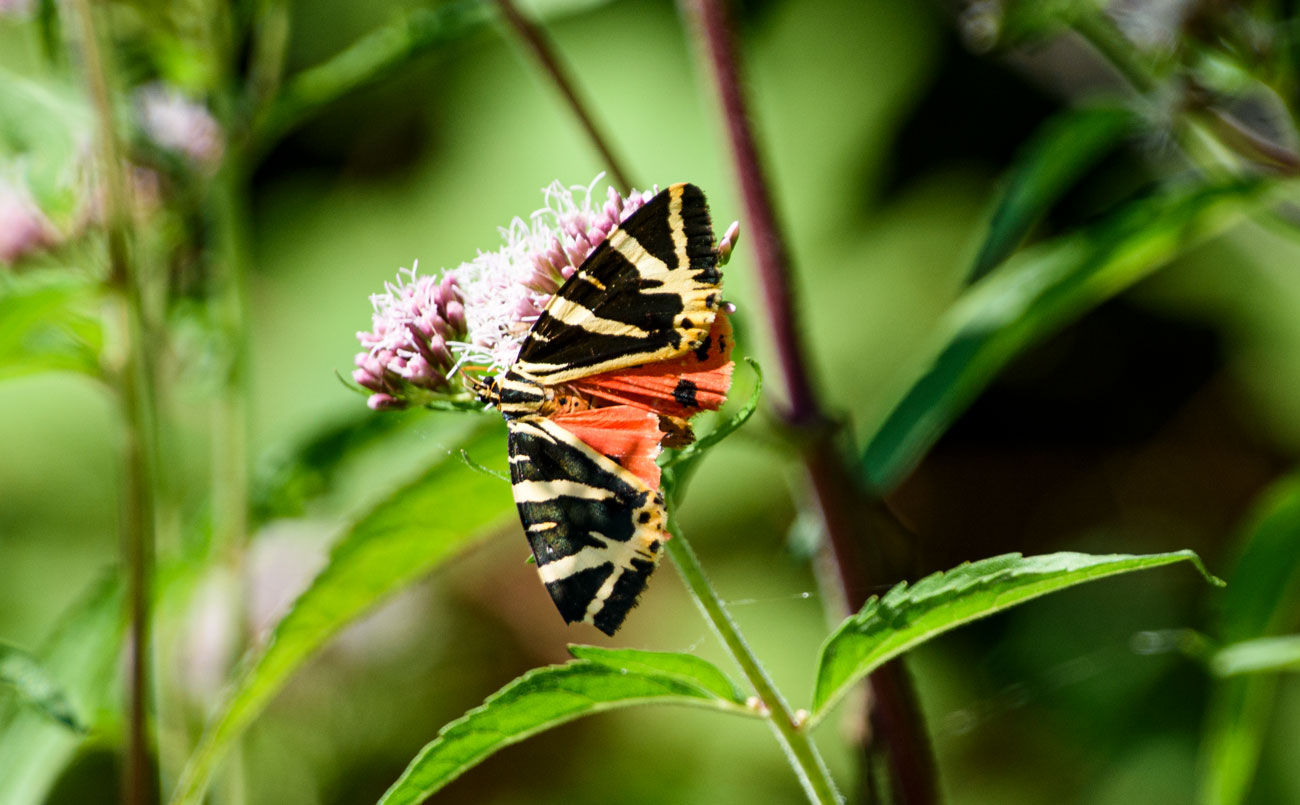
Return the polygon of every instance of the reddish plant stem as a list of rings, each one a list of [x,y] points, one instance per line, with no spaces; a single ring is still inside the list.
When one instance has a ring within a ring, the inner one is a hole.
[[[891,539],[901,528],[879,501],[870,497],[840,451],[840,428],[824,411],[814,390],[794,309],[789,255],[772,205],[754,133],[747,114],[737,54],[725,5],[718,0],[683,0],[689,16],[693,19],[715,83],[742,194],[747,224],[763,293],[762,299],[773,336],[785,399],[779,415],[797,438],[807,481],[817,504],[848,609],[858,611],[879,579],[893,579],[902,564],[885,560]],[[937,801],[932,754],[910,683],[900,660],[873,673],[868,681],[872,693],[870,734],[882,741],[892,776],[892,789],[898,802],[920,805]]]
[[[505,20],[531,52],[558,88],[595,147],[600,153],[612,178],[624,194],[632,188],[629,176],[579,94],[575,82],[544,31],[521,13],[510,0],[496,0]]]
[[[720,3],[709,0],[687,0],[686,4],[696,20],[714,78],[742,193],[746,216],[746,237],[752,240],[766,309],[770,323],[783,387],[787,397],[782,419],[797,427],[814,427],[823,419],[802,357],[805,353],[793,310],[793,295],[788,268],[790,261],[767,190],[768,186],[752,130],[749,124],[726,10]]]

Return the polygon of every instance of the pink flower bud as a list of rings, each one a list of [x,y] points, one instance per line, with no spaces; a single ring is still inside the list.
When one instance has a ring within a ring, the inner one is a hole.
[[[0,262],[13,263],[25,256],[52,246],[57,240],[57,235],[52,225],[25,189],[0,181]]]
[[[364,369],[358,368],[352,372],[352,379],[358,384],[373,391],[383,391],[385,387],[382,381]]]
[[[406,407],[405,403],[385,393],[378,393],[370,396],[367,400],[367,406],[372,410],[378,411],[383,410],[396,410]]]
[[[453,301],[448,303],[447,308],[447,316],[446,320],[451,326],[456,333],[465,333],[467,329],[465,309],[463,304],[458,301]]]

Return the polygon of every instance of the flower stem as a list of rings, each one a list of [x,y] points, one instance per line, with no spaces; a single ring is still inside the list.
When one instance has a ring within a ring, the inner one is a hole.
[[[110,268],[109,285],[116,291],[120,337],[124,342],[119,355],[109,356],[124,419],[123,448],[124,476],[121,517],[121,548],[126,577],[129,614],[127,665],[127,730],[123,801],[129,805],[144,805],[153,801],[156,788],[151,769],[148,700],[150,688],[150,613],[152,560],[156,529],[155,504],[156,397],[144,307],[143,279],[137,265],[131,260],[128,241],[129,213],[123,170],[124,162],[117,139],[110,95],[107,58],[101,48],[89,0],[75,0],[75,11],[81,30],[81,40],[88,87],[97,119],[104,198],[103,212]]]
[[[796,771],[810,801],[816,803],[838,803],[842,801],[815,746],[740,633],[706,576],[692,548],[675,523],[670,520],[670,530],[674,537],[667,542],[667,553],[673,560],[700,610],[753,687],[761,704],[766,710],[766,718]]]
[[[247,277],[250,255],[245,177],[238,153],[229,154],[212,188],[212,207],[217,229],[218,257],[212,306],[223,337],[224,374],[213,420],[213,542],[233,571],[240,573],[248,529],[248,432],[249,358],[247,310]]]
[[[887,561],[891,538],[905,531],[882,502],[868,493],[840,449],[840,425],[824,412],[806,368],[808,363],[794,310],[791,263],[771,200],[754,133],[747,112],[737,52],[724,2],[720,0],[683,0],[687,17],[692,20],[715,85],[742,194],[764,305],[773,338],[786,403],[778,415],[794,437],[828,542],[848,611],[860,610],[873,586],[881,579],[895,578],[907,561]],[[894,661],[869,677],[873,699],[870,715],[874,729],[862,731],[884,742],[897,800],[913,805],[935,802],[934,763],[915,697],[900,660]],[[864,791],[868,768],[863,764]]]
[[[594,146],[600,153],[612,177],[623,193],[629,192],[632,186],[628,174],[582,99],[571,75],[543,30],[520,12],[511,0],[497,0],[497,4],[505,20],[527,47],[557,87]]]

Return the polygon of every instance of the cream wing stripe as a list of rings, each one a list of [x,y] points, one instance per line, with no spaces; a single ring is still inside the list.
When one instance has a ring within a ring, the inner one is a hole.
[[[556,296],[554,301],[547,309],[547,313],[564,324],[577,327],[595,334],[630,336],[647,339],[651,333],[634,325],[600,317],[589,309],[571,300]]]
[[[594,500],[603,500],[615,497],[613,492],[575,481],[563,480],[553,480],[549,481],[519,481],[512,486],[516,503],[545,502],[561,496]]]
[[[592,546],[588,546],[574,554],[563,557],[538,567],[538,573],[544,583],[552,583],[563,580],[576,573],[593,568],[612,563],[614,559],[610,556],[607,548],[599,548]]]

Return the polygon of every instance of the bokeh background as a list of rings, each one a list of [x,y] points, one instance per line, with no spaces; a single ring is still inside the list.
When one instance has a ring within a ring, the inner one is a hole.
[[[260,159],[252,178],[250,461],[255,490],[268,486],[299,447],[327,432],[385,431],[293,500],[257,500],[264,515],[249,552],[252,630],[265,629],[323,563],[330,544],[354,516],[461,443],[469,416],[426,411],[374,414],[334,376],[348,371],[375,292],[403,266],[452,266],[500,243],[497,228],[539,207],[545,184],[588,184],[603,166],[553,87],[503,25],[486,24],[448,42],[312,115]],[[1300,453],[1300,253],[1294,233],[1248,220],[1197,247],[1012,360],[888,499],[915,536],[926,572],[1001,553],[1199,551],[1213,573],[1229,574],[1252,509]],[[798,307],[817,383],[858,442],[886,417],[911,361],[961,291],[1014,158],[1044,121],[1086,98],[1125,96],[1123,81],[1093,49],[1068,36],[986,54],[956,5],[892,0],[755,0],[736,7],[755,121],[795,265]],[[1210,684],[1205,669],[1173,648],[1170,630],[1211,629],[1223,593],[1178,567],[1083,586],[966,627],[909,655],[947,800],[956,803],[1193,801]],[[517,524],[506,517],[488,538],[347,630],[294,679],[247,734],[238,768],[250,804],[373,802],[440,727],[528,668],[565,660],[568,641],[694,652],[727,665],[673,569],[665,566],[617,639],[561,624],[529,565]],[[19,646],[38,647],[117,560],[118,416],[102,385],[76,372],[36,372],[0,381],[0,638]],[[741,245],[726,270],[727,296],[737,305],[741,349],[765,362],[771,353],[736,184],[711,86],[673,2],[533,3],[640,187],[688,180],[706,189],[718,228],[741,218]],[[639,708],[582,720],[503,751],[450,786],[435,802],[738,803],[800,801],[800,789],[764,725],[695,710]],[[796,463],[778,446],[771,418],[757,420],[711,455],[692,487],[680,520],[752,645],[793,702],[810,697],[815,657],[837,603],[820,590]],[[159,665],[177,670],[162,764],[175,771],[226,675],[233,626],[220,610],[222,578],[214,573],[160,614]],[[173,532],[203,527],[212,440],[206,368],[177,349],[163,442]],[[1054,206],[1032,237],[1069,232],[1170,172],[1172,144],[1154,136],[1135,138],[1101,161]],[[415,4],[318,0],[293,4],[287,73],[319,64]],[[1251,802],[1300,801],[1300,688],[1281,681]],[[112,801],[119,741],[110,726],[81,743],[44,802]],[[8,76],[58,84],[68,76],[44,59],[32,22],[0,19],[0,103]],[[851,705],[817,734],[834,774],[847,789],[856,777]]]

